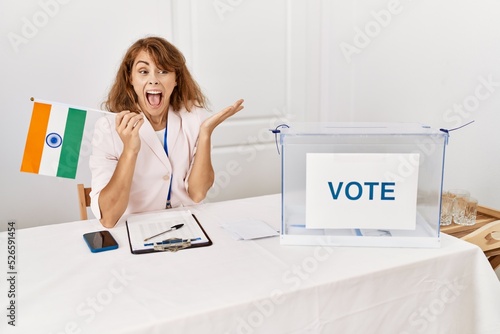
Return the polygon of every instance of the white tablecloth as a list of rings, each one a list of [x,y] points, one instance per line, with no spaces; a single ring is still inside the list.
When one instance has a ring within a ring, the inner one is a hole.
[[[97,220],[68,223],[17,230],[17,248],[16,327],[9,326],[6,309],[8,288],[5,269],[1,280],[0,295],[3,310],[0,325],[1,333],[40,333],[44,334],[75,333],[170,333],[243,333],[467,333],[500,333],[500,283],[480,249],[473,245],[446,235],[442,235],[442,247],[438,249],[344,248],[313,246],[280,246],[278,237],[249,241],[236,241],[219,224],[251,218],[263,220],[279,230],[280,222],[280,196],[273,195],[253,198],[201,205],[190,208],[196,215],[213,242],[213,246],[170,253],[132,255],[129,250],[125,226],[121,224],[110,230],[120,245],[119,249],[95,254],[89,251],[82,237],[84,233],[103,229]],[[7,232],[0,233],[1,261],[7,263]]]

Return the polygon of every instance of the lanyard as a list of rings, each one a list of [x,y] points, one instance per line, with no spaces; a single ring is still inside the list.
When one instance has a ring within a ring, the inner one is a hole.
[[[171,173],[171,174],[168,193],[166,203],[166,209],[172,208],[171,203],[171,191],[172,185],[173,173]],[[168,152],[167,136],[168,128],[168,121],[165,128],[164,137],[164,149],[167,156],[167,159],[169,155]]]

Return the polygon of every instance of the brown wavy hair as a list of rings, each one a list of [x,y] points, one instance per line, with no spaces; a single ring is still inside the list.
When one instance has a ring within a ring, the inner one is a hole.
[[[178,111],[184,106],[189,112],[193,106],[203,108],[207,108],[207,101],[200,88],[187,69],[185,57],[177,48],[166,40],[160,37],[149,37],[137,40],[127,51],[118,70],[115,81],[109,92],[107,99],[103,104],[106,109],[113,112],[120,112],[124,110],[128,110],[136,112],[140,112],[138,108],[138,98],[131,84],[131,73],[132,67],[137,56],[141,51],[146,51],[152,58],[155,62],[156,66],[171,71],[175,71],[177,84],[170,97],[170,104],[174,111]]]

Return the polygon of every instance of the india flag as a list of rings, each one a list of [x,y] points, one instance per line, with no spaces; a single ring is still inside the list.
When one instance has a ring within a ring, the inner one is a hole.
[[[76,174],[87,114],[86,110],[71,107],[63,104],[49,103],[43,103],[34,101],[34,104],[21,167],[21,171],[26,172],[68,178],[74,179]]]

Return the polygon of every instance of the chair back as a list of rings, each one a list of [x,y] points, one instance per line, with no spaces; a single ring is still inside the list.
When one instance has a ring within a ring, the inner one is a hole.
[[[90,197],[91,187],[86,187],[82,184],[77,184],[78,197],[80,213],[80,219],[83,220],[87,220],[88,218],[87,209],[90,205],[91,201]]]

